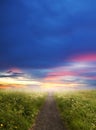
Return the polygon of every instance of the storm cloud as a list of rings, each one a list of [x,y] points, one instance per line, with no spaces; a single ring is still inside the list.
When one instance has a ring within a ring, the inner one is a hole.
[[[94,0],[69,0],[71,1],[65,0],[50,0],[46,1],[42,0],[15,0],[17,1],[9,0],[2,0],[4,1],[0,1],[1,14],[0,27],[0,32],[1,36],[0,41],[0,68],[7,68],[13,66],[11,67],[17,66],[15,67],[26,68],[41,69],[55,67],[64,64],[69,57],[76,54],[96,52],[96,1]]]

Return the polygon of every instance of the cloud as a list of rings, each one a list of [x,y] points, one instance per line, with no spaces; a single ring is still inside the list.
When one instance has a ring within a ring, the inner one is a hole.
[[[10,70],[9,70],[6,72],[0,73],[0,78],[9,78],[7,77],[13,78],[24,77],[25,74],[22,72],[17,72]]]
[[[7,77],[5,78],[10,77],[21,77],[22,74],[18,73],[14,73],[10,75],[2,74],[1,73],[0,78],[2,78]]]
[[[14,1],[10,0],[6,0],[4,1],[0,1],[1,15],[0,28],[2,36],[1,35],[0,44],[0,68],[4,68],[15,67],[15,66],[21,68],[36,68],[34,69],[43,68],[49,68],[53,67],[60,66],[71,56],[79,53],[80,54],[84,52],[86,53],[95,52],[96,50],[96,40],[95,36],[96,32],[96,16],[95,18],[96,11],[95,4],[96,6],[96,1],[94,0],[93,1],[89,0],[84,0],[78,1],[80,0],[62,1],[64,0],[57,1],[31,0],[18,0]]]

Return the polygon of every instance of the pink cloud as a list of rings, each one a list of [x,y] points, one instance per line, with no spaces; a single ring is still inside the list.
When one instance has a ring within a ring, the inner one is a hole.
[[[81,62],[90,62],[94,61],[92,62],[96,61],[96,53],[89,53],[87,54],[82,54],[74,56],[69,59],[70,61]]]

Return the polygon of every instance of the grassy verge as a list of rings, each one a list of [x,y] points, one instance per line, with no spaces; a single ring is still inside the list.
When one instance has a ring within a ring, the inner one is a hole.
[[[41,106],[43,105],[45,97],[45,94],[39,93],[29,93],[13,92],[0,92],[0,129],[3,130],[28,130],[32,125],[33,124],[34,124],[35,119],[39,111]]]
[[[56,94],[56,98],[57,104],[61,114],[61,116],[64,121],[67,125],[69,130],[96,130],[96,90],[92,90],[94,91],[84,91],[68,93],[63,93],[59,94],[61,93]]]

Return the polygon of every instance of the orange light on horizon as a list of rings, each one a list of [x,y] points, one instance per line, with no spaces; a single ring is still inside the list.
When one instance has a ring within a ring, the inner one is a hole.
[[[74,83],[67,82],[69,83],[58,83],[52,82],[54,83],[47,82],[46,83],[42,83],[42,86],[40,87],[47,88],[53,88],[58,87],[56,88],[62,87],[66,88],[67,87],[74,87],[83,86],[83,84],[72,82]]]

